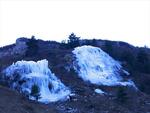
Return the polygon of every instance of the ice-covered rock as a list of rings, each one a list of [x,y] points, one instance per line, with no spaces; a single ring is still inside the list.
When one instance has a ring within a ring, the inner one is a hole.
[[[101,95],[106,94],[105,92],[100,89],[95,89],[94,91],[96,92],[94,93],[103,94]]]
[[[127,82],[122,82],[123,80],[122,76],[120,76],[121,71],[122,72],[126,72],[125,74],[128,72],[124,71],[123,71],[122,67],[119,62],[115,60],[102,50],[100,48],[91,46],[80,46],[82,47],[77,47],[73,50],[73,54],[74,54],[76,58],[77,66],[74,66],[74,68],[77,72],[80,77],[85,81],[88,81],[94,84],[103,85],[111,86],[116,85],[130,85],[133,83],[126,81]],[[128,74],[129,76],[129,73]]]
[[[8,81],[10,81],[10,84],[13,89],[16,89],[23,93],[26,93],[29,97],[31,99],[35,99],[34,97],[30,95],[31,93],[32,86],[36,84],[39,88],[40,90],[39,95],[40,93],[40,99],[37,101],[45,103],[54,102],[59,100],[66,99],[69,94],[70,94],[70,90],[52,73],[48,67],[48,61],[46,60],[42,60],[40,61],[35,62],[33,61],[19,61],[6,68],[4,71],[5,79],[7,78]]]

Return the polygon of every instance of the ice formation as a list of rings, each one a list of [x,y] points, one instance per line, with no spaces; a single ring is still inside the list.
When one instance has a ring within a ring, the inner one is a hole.
[[[77,66],[74,66],[74,68],[77,72],[80,77],[85,81],[88,81],[94,84],[103,85],[111,86],[116,85],[121,85],[125,86],[127,85],[131,85],[135,84],[131,81],[122,82],[123,80],[124,79],[120,76],[120,72],[126,72],[125,75],[127,72],[122,69],[122,67],[119,62],[115,60],[102,50],[100,48],[91,46],[80,46],[82,47],[77,47],[73,50],[73,54],[74,54],[76,58]]]
[[[100,89],[95,89],[94,91],[96,92],[94,93],[103,94],[101,95],[106,94],[105,92]]]
[[[13,89],[16,89],[23,93],[28,95],[30,99],[35,99],[34,97],[30,95],[32,86],[35,84],[39,87],[40,91],[40,99],[37,101],[45,103],[53,102],[64,99],[70,94],[70,90],[52,73],[48,67],[48,61],[46,60],[42,60],[40,61],[35,62],[33,61],[19,61],[14,64],[13,64],[4,70],[5,76],[7,79],[7,80],[11,81],[10,84]]]

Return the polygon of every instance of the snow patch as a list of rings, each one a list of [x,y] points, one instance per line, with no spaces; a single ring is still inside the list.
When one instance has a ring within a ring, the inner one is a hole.
[[[41,98],[37,101],[45,103],[53,102],[64,99],[71,93],[69,89],[52,73],[48,67],[48,61],[46,60],[42,60],[40,61],[35,62],[33,61],[19,61],[13,64],[4,70],[5,76],[7,79],[7,80],[11,81],[10,84],[13,89],[16,89],[23,93],[25,93],[30,96],[29,97],[30,99],[35,100],[35,98],[34,97],[30,95],[32,87],[35,84],[39,87],[40,91],[40,96]]]
[[[100,89],[95,89],[95,93],[102,94],[107,94],[105,92]]]
[[[104,51],[97,47],[89,46],[80,46],[82,47],[77,47],[72,51],[76,58],[77,66],[74,66],[74,68],[78,73],[79,76],[85,81],[89,81],[94,84],[103,85],[111,86],[116,85],[129,85],[128,81],[126,82],[120,82],[124,80],[123,79],[120,75],[120,72],[123,72],[128,75],[130,73],[128,73],[122,69],[122,67],[118,61],[116,61],[106,53]]]
[[[128,76],[131,74],[125,70],[122,71]]]

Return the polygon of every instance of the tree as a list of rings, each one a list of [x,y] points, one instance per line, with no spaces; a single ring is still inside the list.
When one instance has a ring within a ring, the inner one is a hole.
[[[32,56],[37,54],[38,50],[39,49],[37,39],[36,41],[35,36],[32,36],[30,40],[26,43],[27,45],[26,57],[27,56]]]
[[[49,83],[48,86],[49,90],[52,90],[53,86],[52,83]]]
[[[40,99],[40,87],[39,89],[38,85],[34,84],[31,89],[31,94],[30,95],[34,97],[35,97],[36,100]]]
[[[73,33],[71,33],[68,38],[69,38],[68,43],[69,47],[72,48],[76,47],[80,45],[80,41],[79,43],[80,39],[80,37],[78,37]]]
[[[113,44],[111,41],[110,41],[105,41],[105,51],[110,55],[114,57],[117,55],[114,55]]]

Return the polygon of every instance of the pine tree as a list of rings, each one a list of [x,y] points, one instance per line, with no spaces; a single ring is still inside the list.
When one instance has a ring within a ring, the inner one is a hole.
[[[36,100],[40,99],[40,87],[39,89],[38,85],[34,84],[31,89],[31,94],[30,95],[34,97],[35,97]]]
[[[72,48],[76,47],[80,45],[80,41],[79,43],[80,39],[80,37],[77,37],[74,33],[70,33],[72,34],[68,36],[70,37],[67,38],[69,38],[68,43],[69,47]]]

